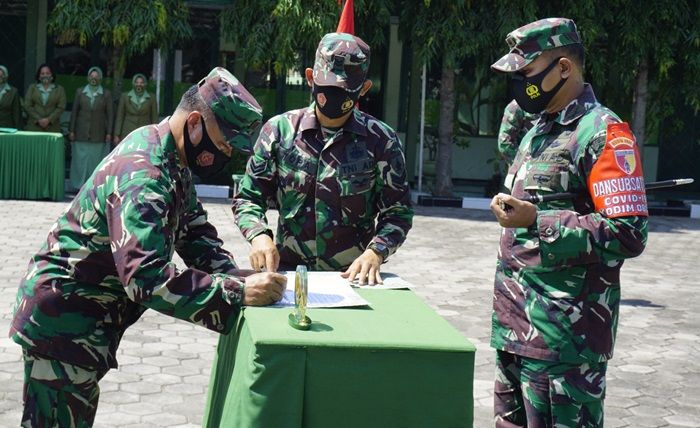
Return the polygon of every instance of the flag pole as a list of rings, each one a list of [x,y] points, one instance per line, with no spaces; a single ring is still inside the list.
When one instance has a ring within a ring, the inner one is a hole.
[[[156,54],[156,68],[155,72],[156,78],[156,100],[157,110],[160,116],[162,113],[160,106],[160,91],[161,81],[160,83],[161,77],[161,53],[160,48],[155,50]]]
[[[423,165],[424,136],[425,117],[425,102],[426,82],[427,66],[424,62],[422,72],[421,100],[421,112],[420,119],[421,117],[420,128],[419,147],[418,184],[418,192],[421,193],[422,191]]]

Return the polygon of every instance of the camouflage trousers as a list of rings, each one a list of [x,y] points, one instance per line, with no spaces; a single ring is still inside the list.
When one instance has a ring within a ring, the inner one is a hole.
[[[100,372],[46,358],[30,353],[24,349],[23,354],[25,366],[24,371],[24,388],[23,392],[24,410],[21,423],[21,427],[77,427],[92,427],[95,416],[99,397],[98,382],[107,372]]]
[[[605,378],[607,362],[576,364],[546,361],[528,358],[502,351],[497,351],[496,362],[496,376],[494,392],[495,427],[500,428],[514,428],[518,427],[545,428],[603,427],[603,405],[605,394]]]

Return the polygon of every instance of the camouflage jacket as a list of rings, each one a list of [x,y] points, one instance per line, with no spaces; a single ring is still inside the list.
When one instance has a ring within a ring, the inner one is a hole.
[[[65,362],[90,368],[103,369],[117,367],[116,350],[126,328],[135,322],[147,308],[223,333],[231,329],[240,310],[243,286],[242,278],[226,275],[237,269],[230,254],[222,248],[215,229],[207,220],[206,213],[197,198],[188,168],[180,168],[174,140],[166,119],[158,125],[151,125],[136,130],[102,161],[81,191],[54,224],[43,247],[30,261],[28,271],[19,288],[10,334],[13,340],[33,352]],[[179,271],[171,260],[175,250],[190,268]]]
[[[512,162],[517,152],[519,144],[526,133],[533,127],[539,116],[539,115],[526,112],[520,108],[516,101],[512,100],[505,108],[498,134],[498,151],[509,166]]]
[[[536,359],[577,363],[589,361],[600,362],[612,357],[620,303],[620,270],[624,259],[638,256],[645,246],[647,234],[647,218],[642,216],[628,216],[609,218],[595,211],[587,185],[587,177],[605,145],[608,123],[619,122],[618,116],[598,103],[590,86],[586,85],[582,94],[557,115],[545,116],[524,137],[505,183],[514,197],[521,197],[528,193],[574,192],[578,195],[575,199],[539,203],[536,223],[529,228],[507,228],[502,231],[495,281],[491,345],[497,349]]]
[[[326,139],[316,119],[313,103],[310,107],[292,111],[272,118],[263,127],[247,166],[247,170],[233,203],[234,219],[247,240],[251,240],[257,235],[270,232],[265,216],[268,205],[273,204],[279,209],[279,223],[276,238],[282,266],[291,267],[302,263],[314,270],[343,270],[361,254],[372,240],[387,245],[390,255],[402,244],[412,224],[413,212],[406,178],[404,154],[399,139],[387,125],[356,109],[342,128],[334,135]]]

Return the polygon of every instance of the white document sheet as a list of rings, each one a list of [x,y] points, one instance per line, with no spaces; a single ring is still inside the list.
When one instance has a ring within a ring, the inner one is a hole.
[[[369,306],[368,302],[354,291],[349,282],[345,279],[341,277],[339,272],[308,272],[308,293],[307,308],[321,308],[344,307]],[[294,307],[295,272],[291,271],[289,272],[283,272],[287,277],[287,286],[283,299],[272,306],[281,307]]]
[[[412,284],[404,280],[397,275],[392,273],[380,273],[383,282],[382,284],[368,285],[359,286],[357,280],[350,283],[354,288],[383,289],[407,289],[412,288]]]

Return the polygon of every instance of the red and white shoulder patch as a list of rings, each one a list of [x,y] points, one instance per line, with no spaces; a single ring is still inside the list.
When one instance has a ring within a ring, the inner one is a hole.
[[[639,216],[648,216],[648,211],[641,160],[639,154],[635,139],[627,123],[610,123],[607,128],[606,144],[600,156],[594,165],[588,178],[588,187],[594,203],[595,209],[608,217]]]

